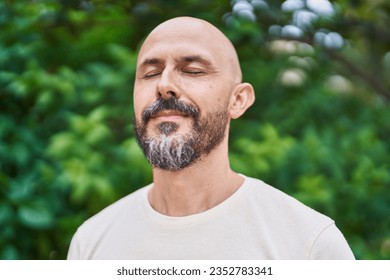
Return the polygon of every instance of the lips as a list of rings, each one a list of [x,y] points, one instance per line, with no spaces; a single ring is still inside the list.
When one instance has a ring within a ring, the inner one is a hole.
[[[188,116],[188,115],[182,112],[174,110],[165,110],[158,112],[150,117],[152,118],[167,117],[183,117]]]
[[[163,110],[151,116],[151,119],[157,119],[164,122],[171,121],[175,121],[188,116],[188,115],[182,112],[171,110]]]

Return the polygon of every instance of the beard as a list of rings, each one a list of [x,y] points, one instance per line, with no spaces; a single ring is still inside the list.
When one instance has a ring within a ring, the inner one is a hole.
[[[229,120],[228,115],[227,106],[201,117],[198,109],[191,105],[187,104],[173,97],[167,100],[161,98],[145,109],[142,115],[142,120],[138,120],[134,117],[135,125],[135,131],[137,142],[143,151],[147,159],[153,167],[169,171],[176,171],[181,170],[199,161],[202,157],[207,155],[224,140],[227,126]],[[192,131],[183,135],[175,133],[180,126],[174,122],[162,122],[157,125],[159,134],[154,136],[148,135],[147,126],[149,121],[152,116],[163,110],[173,110],[181,112],[186,116],[192,118]]]

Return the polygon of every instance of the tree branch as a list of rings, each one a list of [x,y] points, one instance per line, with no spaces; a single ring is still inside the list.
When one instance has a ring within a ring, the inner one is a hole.
[[[337,52],[333,50],[324,48],[325,52],[331,57],[336,60],[344,66],[349,72],[357,77],[361,78],[364,82],[377,92],[377,93],[383,97],[388,101],[390,101],[390,92],[381,82],[381,81],[371,74],[363,70],[356,65],[349,61],[348,59],[341,55]]]

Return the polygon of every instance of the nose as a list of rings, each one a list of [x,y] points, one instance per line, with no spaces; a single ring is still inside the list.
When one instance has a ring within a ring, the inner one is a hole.
[[[178,78],[176,75],[174,70],[165,68],[162,73],[158,82],[156,96],[157,94],[157,98],[170,99],[168,98],[174,97],[179,100],[180,96],[180,95],[178,83]]]

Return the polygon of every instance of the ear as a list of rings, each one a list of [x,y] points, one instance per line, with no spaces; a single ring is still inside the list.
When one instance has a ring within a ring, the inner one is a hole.
[[[255,93],[253,88],[251,84],[247,83],[240,83],[240,84],[236,86],[230,99],[229,114],[232,119],[236,119],[243,115],[248,108],[254,103],[255,99]]]

